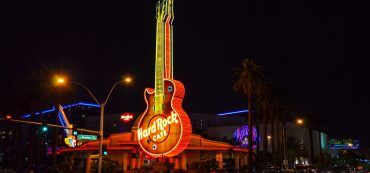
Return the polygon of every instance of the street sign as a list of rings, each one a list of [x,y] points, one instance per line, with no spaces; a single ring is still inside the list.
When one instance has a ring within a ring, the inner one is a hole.
[[[97,140],[97,135],[77,135],[77,140]]]

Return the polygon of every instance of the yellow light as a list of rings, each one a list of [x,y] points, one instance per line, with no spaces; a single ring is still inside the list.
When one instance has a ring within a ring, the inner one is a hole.
[[[57,83],[62,84],[66,81],[62,78],[58,78],[57,81]]]
[[[53,81],[54,79],[54,84],[57,86],[64,86],[66,84],[67,80],[67,78],[61,75],[55,75]]]
[[[351,147],[354,145],[351,143],[349,143],[348,146]]]
[[[268,139],[272,139],[271,138],[270,134],[269,136],[267,136]]]
[[[132,81],[133,80],[129,77],[126,77],[125,80],[126,83],[131,83]]]
[[[126,84],[131,84],[133,82],[133,78],[130,76],[127,76],[123,77],[123,83]]]
[[[297,124],[299,125],[303,125],[304,121],[301,119],[297,119]]]

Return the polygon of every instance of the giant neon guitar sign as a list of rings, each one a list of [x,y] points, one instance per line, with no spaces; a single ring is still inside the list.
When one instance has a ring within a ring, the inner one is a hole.
[[[157,12],[156,16],[157,20],[156,33],[156,51],[155,74],[155,88],[153,89],[147,88],[144,92],[144,98],[148,107],[140,117],[137,132],[137,138],[142,149],[148,154],[154,157],[168,156],[169,157],[174,156],[182,152],[189,144],[192,130],[190,120],[182,107],[182,103],[185,92],[184,85],[180,82],[173,79],[173,73],[172,62],[173,58],[172,49],[172,23],[174,14],[173,13],[173,0],[164,0],[157,3]]]

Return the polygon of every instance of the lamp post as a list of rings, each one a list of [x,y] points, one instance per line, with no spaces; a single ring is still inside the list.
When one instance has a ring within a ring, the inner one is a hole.
[[[268,151],[271,152],[271,137],[272,139],[271,135],[269,135],[267,136],[268,144]]]
[[[288,167],[288,161],[286,155],[286,130],[285,117],[284,120],[282,124],[283,141],[283,171],[286,171]]]
[[[301,136],[301,141],[300,150],[301,148],[300,154],[300,158],[301,156],[302,158],[304,145],[303,140],[304,140],[303,133],[304,128],[303,130],[303,128],[304,120],[300,118],[299,117],[296,121],[296,123],[300,126]]]
[[[99,102],[87,86],[81,83],[71,81],[70,83],[78,85],[84,88],[90,95],[97,104],[99,104],[101,109],[100,114],[100,121],[99,140],[99,147],[98,166],[98,173],[100,173],[102,172],[102,168],[103,148],[103,143],[104,123],[104,114],[105,106],[110,97],[110,96],[112,92],[118,84],[123,83],[127,84],[128,85],[132,83],[133,78],[129,76],[125,76],[122,81],[117,81],[111,88],[108,94],[103,102]],[[66,78],[65,77],[57,76],[56,79],[56,84],[59,86],[64,86],[66,82]]]

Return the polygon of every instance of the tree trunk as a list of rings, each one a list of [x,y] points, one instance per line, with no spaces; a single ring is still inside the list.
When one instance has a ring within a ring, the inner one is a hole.
[[[281,165],[278,163],[282,163],[281,154],[282,149],[281,148],[281,133],[280,118],[280,113],[278,114],[279,116],[277,118],[277,130],[276,141],[277,145],[276,160],[276,164],[279,165],[277,164]]]
[[[282,133],[283,145],[283,170],[286,170],[287,168],[287,164],[286,166],[287,162],[286,149],[286,120],[285,115],[283,115],[282,124],[282,131],[283,135]]]
[[[252,103],[251,105],[252,97],[250,92],[248,95],[248,163],[249,171],[252,172],[252,164],[253,158],[252,160],[253,152],[253,143],[252,138],[253,140],[253,135],[252,120]]]
[[[272,153],[271,151],[272,157],[272,164],[275,168],[276,164],[276,160],[275,145],[275,139],[276,141],[275,134],[275,117],[272,111],[270,115],[271,117],[271,144],[272,148],[271,149]]]
[[[266,155],[267,157],[267,147],[268,143],[267,136],[267,130],[266,115],[266,111],[267,110],[263,109],[263,129],[264,127],[263,132],[263,163],[265,169],[266,167],[267,159]]]

